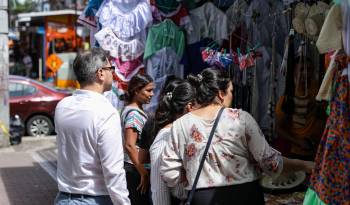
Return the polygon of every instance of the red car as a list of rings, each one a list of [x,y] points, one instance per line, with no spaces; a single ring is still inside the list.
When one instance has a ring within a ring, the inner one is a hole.
[[[10,109],[10,115],[13,116],[16,114],[20,116],[24,123],[27,134],[31,136],[49,135],[53,133],[54,129],[54,114],[55,108],[58,102],[62,99],[71,94],[66,91],[61,91],[54,88],[46,85],[39,82],[25,77],[17,76],[10,75],[9,80]]]

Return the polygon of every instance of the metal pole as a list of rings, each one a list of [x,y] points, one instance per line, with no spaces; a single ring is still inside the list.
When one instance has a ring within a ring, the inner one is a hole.
[[[8,80],[9,63],[8,40],[8,18],[9,20],[8,11],[8,0],[0,0],[0,22],[6,22],[0,25],[0,147],[7,146],[9,145],[8,135],[9,125],[9,103]]]

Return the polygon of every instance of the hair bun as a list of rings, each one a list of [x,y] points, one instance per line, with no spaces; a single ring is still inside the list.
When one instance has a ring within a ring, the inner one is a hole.
[[[203,79],[202,75],[200,74],[196,75],[190,74],[187,76],[188,83],[189,81],[193,86],[197,87],[200,86]]]

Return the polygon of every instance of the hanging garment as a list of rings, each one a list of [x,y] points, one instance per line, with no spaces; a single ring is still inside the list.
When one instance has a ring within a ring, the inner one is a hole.
[[[146,59],[150,57],[162,48],[169,47],[173,48],[176,52],[179,58],[183,58],[182,57],[184,51],[185,43],[185,38],[183,33],[171,20],[167,19],[160,23],[152,26],[149,31],[146,43],[146,46],[144,54],[144,59]]]
[[[96,16],[87,16],[85,13],[85,12],[87,8],[79,15],[79,16],[77,20],[78,23],[90,29],[91,30],[92,30],[97,28],[97,21],[95,17]]]
[[[335,59],[339,51],[338,49],[333,55],[331,58],[331,61],[329,65],[326,73],[324,77],[318,93],[316,97],[316,100],[320,101],[323,100],[329,101],[331,100],[332,88],[332,80],[333,80],[336,69],[336,63]]]
[[[118,58],[113,58],[111,61],[112,64],[115,65],[119,73],[123,74],[126,78],[127,77],[132,73],[133,73],[135,69],[139,67],[143,62],[142,54],[141,56],[133,60],[127,61],[123,61],[122,59]]]
[[[193,74],[197,74],[199,73],[206,68],[210,67],[209,66],[209,64],[203,61],[201,54],[202,50],[206,48],[213,41],[210,39],[206,38],[198,42],[192,44],[188,44],[186,47],[187,61],[188,61],[186,66],[185,69],[185,75],[187,75],[191,73]]]
[[[338,204],[349,205],[350,201],[350,168],[349,164],[350,158],[350,86],[346,69],[338,69],[335,77],[336,81],[335,86],[335,91],[331,101],[331,110],[322,139],[319,145],[317,154],[315,159],[316,165],[311,177],[310,189],[317,193],[318,198],[327,204]]]
[[[226,13],[228,20],[228,29],[229,33],[231,33],[237,30],[238,27],[244,22],[246,17],[245,14],[249,6],[246,0],[236,0],[233,5],[228,8],[226,12]],[[246,27],[246,26],[247,25],[243,26]]]
[[[228,39],[227,19],[226,15],[220,10],[212,3],[208,2],[200,7],[190,11],[190,17],[192,22],[193,28],[193,32],[187,36],[187,43],[192,44],[197,42],[205,38],[210,38],[216,41],[221,44],[221,40]]]
[[[193,26],[188,12],[186,8],[181,5],[179,5],[177,9],[173,12],[169,13],[164,13],[160,11],[160,16],[161,14],[162,19],[170,19],[178,26],[185,29],[188,34],[190,34],[193,30]]]
[[[183,78],[184,76],[183,72],[183,68],[180,64],[179,59],[176,53],[172,48],[166,47],[156,52],[152,57],[147,60],[147,67],[146,71],[154,80],[164,76],[167,75],[174,75],[180,78]]]
[[[171,13],[175,11],[177,10],[175,9],[178,9],[179,4],[180,6],[180,1],[176,0],[155,0],[155,3],[158,9],[164,13]]]
[[[158,104],[159,100],[158,98],[161,90],[163,87],[166,80],[168,76],[173,75],[181,79],[184,77],[184,70],[176,53],[172,48],[167,47],[158,51],[147,60],[147,66],[146,73],[150,75],[153,79],[155,84],[154,95],[151,100],[151,103],[145,108],[147,112],[154,112]]]
[[[124,41],[119,39],[114,33],[111,28],[107,27],[95,34],[95,37],[98,42],[103,49],[110,52],[110,55],[116,58],[120,58],[124,61],[131,60],[133,60],[141,56],[145,47],[143,42],[136,38],[132,40],[128,41]]]
[[[118,79],[124,82],[129,82],[133,76],[137,74],[140,70],[144,68],[144,66],[145,65],[141,64],[139,66],[135,68],[126,76],[118,69],[115,70],[115,74],[117,75]]]
[[[97,12],[101,5],[103,1],[104,0],[89,0],[88,5],[87,4],[86,8],[83,13],[84,13],[85,16],[94,17],[95,17],[96,12]]]
[[[343,45],[342,44],[342,33],[341,35],[343,25],[342,24],[341,7],[338,5],[333,5],[328,14],[322,27],[320,34],[316,43],[316,45],[320,53],[322,54],[330,51],[342,49]]]
[[[343,29],[344,27],[342,34],[343,40],[343,44],[344,50],[348,56],[350,56],[350,36],[349,38],[350,32],[350,2],[348,1],[341,1],[342,12],[343,18]],[[350,60],[348,62],[347,68],[347,72],[350,73]],[[348,75],[348,80],[350,84],[350,75]],[[350,59],[350,58],[350,57],[347,58]]]
[[[99,17],[99,21],[102,25],[103,28],[110,27],[119,39],[127,39],[132,37],[144,30],[152,23],[152,14],[151,7],[147,0],[128,1],[126,0],[106,0],[106,3],[102,4],[96,15]]]

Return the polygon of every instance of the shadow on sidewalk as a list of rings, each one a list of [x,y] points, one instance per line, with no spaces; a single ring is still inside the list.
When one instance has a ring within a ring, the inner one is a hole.
[[[42,169],[38,163],[33,163],[33,166],[27,167],[4,167],[0,168],[0,204],[3,205],[52,205],[55,197],[57,193],[57,185],[55,181]]]

